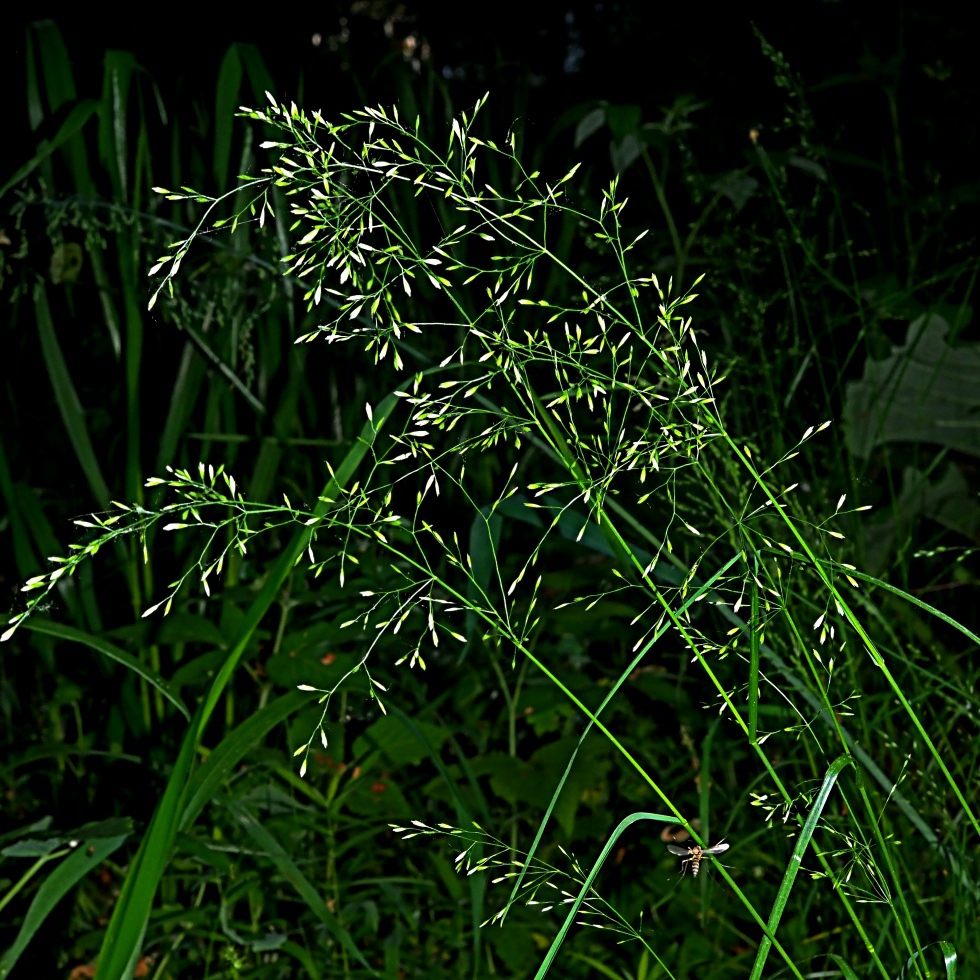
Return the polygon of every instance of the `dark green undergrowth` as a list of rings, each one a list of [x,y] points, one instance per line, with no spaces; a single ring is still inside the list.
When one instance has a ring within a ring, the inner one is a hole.
[[[743,976],[964,977],[979,969],[976,578],[979,349],[973,324],[975,189],[922,180],[903,155],[894,65],[864,66],[895,129],[881,159],[864,158],[825,135],[812,96],[781,53],[758,41],[786,103],[781,124],[751,130],[721,169],[699,158],[706,106],[687,97],[660,111],[593,101],[569,110],[536,146],[510,127],[527,93],[501,84],[473,107],[423,62],[388,58],[381,105],[297,106],[281,99],[257,48],[233,45],[207,100],[169,95],[124,51],[105,52],[103,92],[77,92],[62,34],[47,22],[28,31],[27,110],[36,141],[1,188],[5,372],[0,444],[2,574],[11,591],[0,677],[4,753],[0,845],[0,976],[54,975],[180,977],[592,977],[719,980]],[[730,844],[691,875],[667,846]]]

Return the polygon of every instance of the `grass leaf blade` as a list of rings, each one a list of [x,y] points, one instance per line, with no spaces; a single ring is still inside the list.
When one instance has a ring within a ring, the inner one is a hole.
[[[6,977],[35,934],[61,899],[81,880],[124,843],[128,835],[122,835],[95,841],[89,847],[80,846],[60,863],[41,885],[35,895],[28,909],[16,938],[11,946],[0,959],[0,978]]]
[[[83,644],[113,660],[142,677],[174,705],[189,722],[192,715],[179,695],[166,680],[137,658],[103,638],[68,625],[41,618],[32,617],[24,623],[24,627],[30,630],[68,641]]]
[[[797,838],[796,844],[775,899],[768,923],[768,934],[762,937],[749,980],[758,980],[762,973],[772,942],[770,936],[774,936],[786,906],[802,861],[802,857],[810,843],[831,791],[842,770],[853,762],[849,756],[840,756],[828,768],[819,792],[811,808],[806,821]]]

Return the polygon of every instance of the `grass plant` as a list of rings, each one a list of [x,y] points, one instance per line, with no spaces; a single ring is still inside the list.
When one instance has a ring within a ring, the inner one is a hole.
[[[327,118],[276,98],[255,49],[232,48],[219,79],[212,164],[162,183],[152,169],[144,114],[134,151],[112,94],[143,83],[125,56],[107,58],[104,101],[75,104],[55,134],[3,189],[43,176],[14,209],[22,223],[40,209],[57,235],[76,224],[104,318],[103,355],[115,359],[124,424],[108,478],[59,334],[49,277],[25,277],[44,367],[85,488],[68,499],[84,538],[61,548],[32,488],[14,482],[0,454],[0,486],[25,598],[3,627],[8,648],[39,657],[56,679],[58,643],[95,651],[114,700],[97,737],[83,730],[82,691],[62,678],[51,700],[60,767],[127,764],[122,742],[139,745],[138,769],[156,771],[138,845],[128,822],[59,830],[40,820],[12,830],[3,860],[35,859],[7,885],[5,905],[41,879],[0,968],[10,970],[60,899],[101,862],[120,890],[88,886],[71,956],[98,961],[97,976],[489,976],[732,977],[736,976],[953,977],[969,968],[977,925],[974,623],[920,598],[931,585],[967,573],[973,550],[921,535],[928,522],[970,534],[966,492],[954,514],[928,477],[969,443],[926,452],[901,418],[922,386],[894,383],[965,329],[968,300],[919,302],[926,247],[906,256],[904,287],[881,279],[871,293],[846,227],[854,215],[833,184],[800,88],[781,55],[762,43],[792,106],[800,152],[767,153],[756,136],[749,163],[719,178],[691,176],[692,199],[678,206],[668,177],[696,107],[680,103],[655,125],[606,105],[571,114],[578,144],[609,125],[616,177],[599,188],[575,166],[552,179],[523,164],[516,134],[494,135],[486,97],[457,116],[372,107]],[[167,408],[141,402],[148,321],[184,331]],[[31,103],[56,109],[75,98],[70,75],[56,80],[60,37],[38,28]],[[665,843],[724,839],[731,850],[683,879]],[[113,203],[99,225],[84,127],[93,119]],[[931,277],[951,294],[969,297],[972,258]],[[887,353],[884,306],[912,320],[906,348]],[[43,794],[17,771],[41,758],[25,754],[5,766],[12,799]],[[227,124],[244,77],[267,104],[242,111],[242,136]],[[661,215],[633,218],[641,163]],[[779,230],[770,236],[737,215],[763,200]],[[47,198],[59,153],[78,193]],[[155,475],[144,479],[146,415],[155,418]],[[912,441],[917,451],[899,474],[888,450]],[[849,367],[862,352],[866,364],[887,360],[885,379]],[[872,518],[867,500],[883,486],[889,513]],[[66,744],[63,707],[77,717],[77,745]],[[869,408],[832,425],[850,399]],[[62,241],[58,270],[78,256]],[[73,624],[46,616],[56,600]],[[108,586],[93,570],[114,561]]]

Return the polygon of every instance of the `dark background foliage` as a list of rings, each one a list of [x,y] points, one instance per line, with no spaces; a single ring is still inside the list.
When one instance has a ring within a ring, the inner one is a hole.
[[[187,184],[213,194],[231,187],[240,159],[262,160],[228,110],[260,101],[263,76],[280,98],[334,117],[365,104],[396,103],[442,141],[449,118],[489,90],[489,132],[516,130],[528,165],[557,176],[582,159],[577,201],[590,207],[618,168],[636,230],[651,227],[643,262],[662,277],[707,274],[694,315],[706,349],[729,365],[728,423],[761,452],[779,452],[823,418],[846,419],[847,385],[905,341],[909,323],[929,311],[943,315],[959,348],[977,342],[971,312],[976,260],[979,64],[956,4],[920,2],[883,7],[842,2],[670,9],[654,3],[403,4],[346,0],[284,11],[132,10],[120,16],[78,5],[26,8],[4,15],[2,66],[6,107],[0,177],[4,182],[68,120],[78,98],[111,100],[105,52],[131,52],[133,87],[124,112],[129,183],[122,187],[111,135],[87,134],[91,183],[82,186],[77,159],[56,156],[3,198],[0,585],[16,612],[19,584],[76,539],[70,521],[112,500],[140,500],[142,480],[171,463],[227,462],[255,499],[315,498],[326,459],[340,461],[363,421],[363,402],[378,400],[395,382],[347,349],[290,345],[309,319],[276,276],[277,242],[257,236],[198,257],[198,277],[149,315],[146,270],[177,229],[195,220],[193,205],[160,203],[147,188]],[[384,976],[528,975],[555,923],[515,913],[509,933],[472,938],[472,909],[484,893],[451,873],[452,854],[393,842],[386,820],[479,818],[509,843],[527,845],[583,720],[544,679],[527,673],[517,694],[508,661],[474,645],[462,663],[448,658],[422,677],[391,669],[400,708],[426,731],[439,765],[354,691],[344,701],[329,751],[318,755],[305,789],[288,757],[316,723],[309,707],[256,743],[184,842],[162,887],[147,968],[172,976],[245,975],[274,967],[341,976],[354,968],[235,820],[236,805],[259,811]],[[3,834],[53,815],[53,830],[119,816],[145,829],[170,771],[186,721],[133,673],[63,637],[23,632],[3,651]],[[854,417],[799,463],[814,508],[830,512],[840,492],[877,512],[848,526],[848,560],[924,598],[977,631],[972,543],[978,538],[976,435],[939,442],[900,432],[857,453]],[[230,577],[216,605],[188,600],[169,622],[138,618],[188,556],[176,544],[146,578],[131,553],[106,554],[45,615],[116,644],[171,681],[193,707],[282,541],[274,538]],[[691,684],[684,656],[672,650],[632,680],[610,723],[706,825],[712,771],[712,837],[733,831],[749,841],[738,867],[747,880],[776,874],[789,851],[752,825],[744,794],[752,770]],[[725,897],[675,887],[662,843],[651,830],[627,839],[602,885],[632,917],[645,908],[677,976],[733,976],[748,969],[758,932]],[[350,591],[295,578],[262,624],[207,736],[212,746],[295,683],[321,681],[353,655],[338,631]],[[14,973],[53,977],[94,959],[130,852],[123,848],[50,915]],[[653,807],[646,791],[602,743],[591,744],[578,782],[567,790],[557,838],[587,863],[623,813]],[[589,617],[555,616],[543,647],[590,706],[627,660],[633,608],[609,603]],[[973,689],[975,646],[877,594],[896,647],[907,651],[909,685]],[[851,684],[869,697],[859,722],[896,778],[910,744],[885,696],[855,668]],[[544,585],[555,604],[602,579],[606,557],[569,543]],[[926,706],[976,794],[973,715],[950,712],[945,690]],[[818,953],[806,942],[839,927],[826,895],[800,907],[784,928],[801,961]],[[651,963],[583,936],[565,970],[624,969],[655,977]],[[976,935],[976,906],[941,882],[933,938]],[[65,43],[75,90],[56,98],[55,68],[40,63],[40,20],[51,17]],[[913,795],[928,821],[957,839],[955,811],[925,765]],[[5,912],[0,948],[12,942],[36,880]],[[903,872],[926,891],[944,872],[915,856]],[[509,458],[473,466],[489,497]],[[584,247],[575,257],[585,276],[603,276],[602,263]],[[813,778],[799,745],[788,740],[783,760]],[[42,79],[34,119],[28,109],[31,73]],[[42,283],[53,329],[45,334],[36,283]],[[849,957],[860,945],[847,935],[833,948]],[[6,860],[0,878],[12,883],[23,871]],[[793,724],[772,704],[772,728]]]

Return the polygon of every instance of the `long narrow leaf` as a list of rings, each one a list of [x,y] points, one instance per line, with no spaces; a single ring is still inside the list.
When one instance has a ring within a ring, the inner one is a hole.
[[[20,513],[15,487],[10,471],[2,438],[0,438],[0,493],[6,505],[9,524],[12,534],[13,551],[19,574],[25,580],[38,571],[41,566],[31,544],[30,538],[24,517]]]
[[[187,427],[196,403],[204,373],[204,365],[200,358],[195,357],[193,345],[185,343],[179,366],[172,390],[170,405],[158,448],[155,469],[161,471],[176,458],[179,439]]]
[[[852,577],[894,594],[909,603],[927,612],[961,633],[980,647],[980,637],[962,624],[935,607],[927,603],[906,591],[872,576],[851,569],[848,574]]]
[[[676,824],[680,822],[675,816],[644,812],[636,812],[624,818],[611,834],[570,909],[562,926],[549,948],[535,975],[534,980],[542,980],[548,972],[578,913],[607,857],[624,831],[637,822],[647,820]]]
[[[103,638],[65,624],[57,623],[47,619],[32,617],[24,623],[25,628],[39,633],[82,644],[117,662],[142,677],[174,705],[189,722],[191,716],[190,711],[177,693],[166,680],[137,658]]]
[[[943,955],[944,965],[947,980],[956,980],[958,957],[954,946],[948,941],[942,940],[925,947],[920,951],[914,952],[904,966],[897,980],[906,980],[914,963],[924,951],[934,945],[939,947]]]
[[[83,100],[74,106],[54,137],[49,141],[42,142],[34,156],[17,170],[0,188],[0,198],[30,175],[40,164],[79,133],[86,124],[99,109],[99,102],[95,100]]]
[[[231,156],[234,115],[241,102],[239,96],[243,74],[243,67],[238,44],[231,44],[222,61],[217,84],[215,109],[213,171],[219,192],[223,192],[227,189],[229,177],[228,169]]]
[[[768,933],[762,937],[749,980],[756,980],[760,977],[772,944],[770,935],[774,936],[787,903],[802,861],[803,855],[809,845],[832,789],[841,771],[853,762],[849,756],[841,756],[832,763],[828,769],[816,799],[811,808],[806,821],[797,838],[796,844],[775,899],[768,922]]]
[[[203,358],[229,382],[242,396],[257,414],[262,415],[266,414],[266,409],[262,402],[252,393],[234,370],[226,364],[218,354],[208,345],[203,336],[199,333],[188,323],[182,323],[181,328],[188,336]]]
[[[76,850],[57,866],[38,889],[25,916],[15,941],[0,959],[0,978],[6,977],[35,934],[61,899],[83,878],[123,844],[129,835],[124,834],[117,836],[95,841],[89,846],[79,845]]]
[[[845,980],[858,980],[857,974],[854,971],[838,954],[830,954],[830,958],[838,965]]]
[[[35,310],[42,351],[56,400],[65,428],[92,493],[101,508],[109,506],[109,491],[101,471],[88,430],[84,412],[71,377],[55,331],[43,283],[38,282],[34,291]]]
[[[160,878],[169,860],[185,803],[188,779],[200,737],[252,636],[273,603],[308,541],[309,531],[298,531],[267,576],[263,587],[243,618],[238,634],[213,682],[206,699],[199,707],[185,735],[179,755],[146,835],[128,874],[103,941],[96,980],[125,980],[133,956],[138,954]],[[391,414],[399,399],[391,393],[376,407],[373,420],[366,423],[359,438],[325,487],[321,497],[334,499],[351,478],[373,445],[379,429]],[[331,505],[320,500],[315,513],[324,514]]]
[[[202,729],[203,706],[199,706],[191,722],[163,794],[135,857],[131,863],[102,944],[95,980],[129,980],[133,964],[138,956],[158,883],[172,852],[180,812],[181,796],[193,763],[199,733]]]
[[[103,90],[98,139],[101,160],[108,170],[112,183],[114,200],[124,202],[130,199],[127,169],[128,154],[127,137],[127,114],[129,90],[132,76],[137,67],[136,59],[131,51],[109,50],[105,56]]]
[[[144,327],[143,328],[142,288],[138,256],[138,236],[131,230],[119,234],[118,246],[120,281],[122,289],[125,331],[125,355],[127,422],[126,495],[132,500],[141,500],[142,480],[140,466],[141,417],[139,397]]]
[[[187,786],[182,814],[180,818],[180,831],[187,831],[217,791],[233,768],[250,749],[261,741],[268,732],[295,712],[311,699],[311,694],[295,691],[280,697],[249,717],[222,739],[221,743],[210,753],[206,761],[194,773]]]
[[[322,896],[309,881],[281,845],[250,811],[237,801],[225,804],[267,857],[271,859],[280,872],[293,887],[314,914],[357,961],[374,976],[379,975],[368,963],[338,918],[326,905]]]

